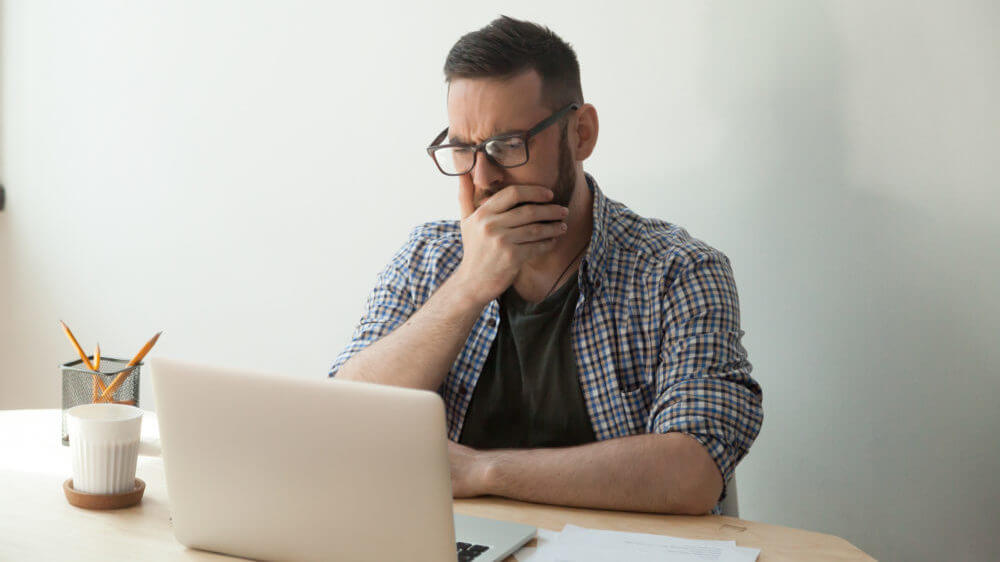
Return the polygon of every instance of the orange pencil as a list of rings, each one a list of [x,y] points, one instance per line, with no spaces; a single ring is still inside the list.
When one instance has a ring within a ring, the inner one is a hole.
[[[91,371],[95,370],[88,357],[82,349],[74,336],[66,324],[60,320],[60,323],[65,333],[77,351],[84,363]]]
[[[94,383],[92,386],[92,402],[97,402],[100,391],[101,393],[105,388],[98,374],[93,375]],[[94,371],[99,372],[101,363],[101,355],[99,343],[97,343],[94,358]]]
[[[125,377],[131,372],[131,368],[138,364],[142,360],[155,344],[162,332],[162,331],[154,335],[143,347],[136,355],[105,389],[99,398],[102,401],[107,401],[117,389],[124,381]]]
[[[69,328],[61,319],[60,323],[65,333],[77,351],[86,366],[92,371],[97,370],[83,351],[81,347]],[[98,397],[98,391],[104,391],[105,388],[99,376],[95,373],[92,373],[92,380],[94,387],[92,394],[92,401],[97,401]],[[95,359],[99,362],[99,356]]]
[[[97,387],[98,379],[98,375],[92,375],[94,379],[94,383],[90,388],[90,402],[97,402],[97,397],[100,396],[100,391],[104,390],[103,388],[99,389]],[[101,344],[97,343],[97,351],[94,352],[94,371],[101,372]]]

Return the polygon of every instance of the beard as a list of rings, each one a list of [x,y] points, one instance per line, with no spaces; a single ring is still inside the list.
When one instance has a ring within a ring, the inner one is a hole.
[[[561,131],[559,154],[558,159],[558,174],[556,182],[552,189],[554,194],[551,204],[558,204],[567,208],[574,192],[576,181],[576,170],[574,161],[568,144],[565,123]]]

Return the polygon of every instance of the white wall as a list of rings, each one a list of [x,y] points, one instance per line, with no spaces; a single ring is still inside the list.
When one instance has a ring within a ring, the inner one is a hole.
[[[764,391],[765,421],[759,440],[738,471],[744,517],[837,534],[877,557],[892,560],[980,560],[1000,557],[998,412],[1000,207],[1000,50],[996,41],[1000,10],[993,1],[780,2],[615,2],[614,9],[570,3],[505,2],[504,13],[547,23],[575,46],[581,59],[585,96],[598,107],[602,128],[597,152],[587,166],[609,195],[644,213],[677,222],[732,257],[742,300],[745,341]],[[130,356],[154,331],[166,330],[154,354],[321,378],[348,337],[374,276],[416,222],[456,215],[454,184],[436,172],[422,149],[445,123],[442,59],[455,39],[498,14],[467,0],[429,7],[364,3],[347,10],[325,3],[7,1],[3,10],[1,162],[9,207],[0,214],[0,304],[0,408],[57,407],[61,401],[57,364],[74,356],[56,324],[64,318],[87,347],[99,339],[107,355]]]

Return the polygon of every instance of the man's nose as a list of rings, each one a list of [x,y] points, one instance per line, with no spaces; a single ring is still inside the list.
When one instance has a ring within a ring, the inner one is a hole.
[[[477,154],[476,160],[473,168],[470,173],[473,183],[478,191],[490,195],[502,188],[504,174],[502,168],[489,161],[484,154]]]

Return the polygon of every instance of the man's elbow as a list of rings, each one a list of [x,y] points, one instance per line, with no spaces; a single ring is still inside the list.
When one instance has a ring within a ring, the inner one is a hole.
[[[675,513],[683,515],[702,515],[710,513],[717,503],[721,492],[721,486],[714,486],[709,480],[692,486],[682,491]]]
[[[673,499],[670,509],[671,513],[686,515],[702,515],[711,512],[720,498],[723,488],[723,478],[716,462],[702,445],[692,437],[685,435],[681,457],[683,467],[675,481]]]
[[[710,513],[717,503],[721,494],[721,479],[716,468],[711,468],[716,474],[695,473],[694,470],[674,486],[673,493],[669,495],[669,501],[660,512],[679,515],[702,515]]]

